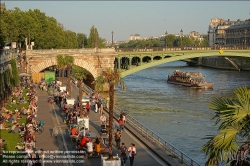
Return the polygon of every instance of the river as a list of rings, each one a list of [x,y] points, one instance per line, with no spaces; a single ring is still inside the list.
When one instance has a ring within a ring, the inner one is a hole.
[[[208,135],[212,135],[217,134],[217,126],[213,126],[215,121],[210,119],[214,116],[214,111],[209,109],[208,105],[212,98],[223,96],[233,96],[233,90],[241,86],[249,86],[250,80],[250,71],[244,71],[222,70],[203,67],[193,67],[187,66],[185,62],[179,61],[169,63],[146,69],[125,77],[126,90],[121,90],[117,87],[116,96],[116,105],[121,108],[127,110],[126,112],[138,120],[150,129],[172,144],[197,162],[202,165],[206,162],[205,155],[200,152],[201,146],[208,141],[203,139]],[[209,90],[185,87],[167,83],[167,78],[168,74],[173,72],[176,70],[194,72],[201,72],[205,77],[208,82],[212,82],[215,84],[213,89],[207,89]]]

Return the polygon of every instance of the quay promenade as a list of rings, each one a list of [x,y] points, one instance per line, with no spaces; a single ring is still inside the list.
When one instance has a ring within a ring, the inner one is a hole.
[[[44,159],[46,160],[45,166],[55,165],[74,166],[86,165],[87,166],[94,166],[101,165],[101,161],[100,157],[89,157],[89,158],[81,156],[77,157],[73,156],[72,158],[64,158],[62,153],[61,154],[56,151],[64,151],[62,152],[70,151],[74,151],[76,146],[76,142],[72,142],[70,139],[68,127],[67,125],[63,123],[64,112],[60,109],[54,104],[50,105],[47,101],[48,97],[48,93],[37,89],[39,111],[38,112],[37,120],[43,120],[45,123],[44,128],[44,132],[37,136],[37,142],[36,146],[38,150],[42,148],[46,153],[47,151],[48,158]],[[158,166],[163,165],[180,166],[184,166],[184,164],[181,164],[174,158],[169,154],[164,154],[160,151],[158,152],[162,154],[156,154],[159,148],[148,141],[146,146],[145,141],[142,135],[134,130],[131,126],[126,125],[126,129],[125,132],[122,132],[121,142],[124,142],[127,147],[129,147],[130,143],[134,143],[137,150],[137,155],[134,162],[134,165],[139,166],[152,166],[150,165]],[[91,111],[89,115],[90,123],[90,130],[95,133],[99,138],[100,124],[100,119],[99,121],[100,114],[92,112]],[[58,134],[56,138],[51,135],[54,127],[57,126]],[[77,98],[78,90],[77,88],[73,88],[72,95],[75,99]],[[118,153],[118,151],[115,147],[115,142],[113,142],[113,154],[115,157]],[[129,161],[128,159],[126,165],[129,166]],[[57,154],[57,158],[55,158],[56,153]],[[60,158],[58,156],[63,156]],[[154,149],[154,152],[151,150]],[[51,151],[51,153],[48,152]]]

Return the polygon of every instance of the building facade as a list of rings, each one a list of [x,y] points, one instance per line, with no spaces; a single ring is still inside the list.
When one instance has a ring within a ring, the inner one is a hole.
[[[215,41],[214,45],[215,44],[226,46],[227,45],[226,38],[226,32],[225,30],[229,27],[235,24],[236,21],[230,21],[229,19],[226,21],[220,22],[217,26],[215,30]]]
[[[141,36],[138,34],[131,34],[129,39],[132,40],[142,40]]]
[[[250,46],[250,19],[243,21],[239,21],[234,24],[234,25],[229,27],[225,30],[226,36],[226,38],[225,39],[228,46]]]
[[[211,19],[209,27],[208,34],[209,46],[217,45],[226,46],[245,46],[243,45],[249,46],[249,33],[250,23],[250,19],[243,21],[239,19],[237,21],[233,21],[221,19]]]
[[[208,38],[209,44],[208,42],[209,46],[210,46],[214,45],[216,41],[216,31],[218,24],[225,21],[224,19],[220,18],[214,18],[210,20],[210,23],[208,29]]]
[[[0,3],[0,11],[6,10],[6,6],[5,3]]]

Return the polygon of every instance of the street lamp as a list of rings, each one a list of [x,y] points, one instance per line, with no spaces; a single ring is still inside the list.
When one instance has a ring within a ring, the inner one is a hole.
[[[182,40],[183,30],[182,29],[180,30],[181,36],[180,35],[181,44],[181,48],[182,46]]]
[[[84,48],[84,36],[83,34],[83,39],[82,48]]]
[[[168,32],[166,30],[165,35],[165,45],[167,49],[167,38]]]
[[[245,29],[245,50],[246,48],[246,37],[247,29]]]
[[[113,36],[114,32],[113,31],[111,32],[112,36],[112,48],[114,48]]]
[[[95,27],[94,31],[95,29],[94,33],[95,31],[95,48],[99,47],[98,46],[97,37],[97,32]]]

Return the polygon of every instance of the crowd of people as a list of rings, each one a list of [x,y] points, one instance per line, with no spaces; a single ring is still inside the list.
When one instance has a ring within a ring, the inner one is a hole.
[[[108,148],[106,142],[108,138],[108,132],[109,122],[103,110],[109,106],[109,101],[101,97],[100,93],[94,93],[88,98],[90,99],[87,103],[83,105],[83,115],[80,115],[80,103],[75,101],[73,105],[67,103],[68,92],[64,90],[60,90],[60,85],[55,81],[49,84],[48,84],[43,80],[38,84],[32,84],[28,77],[21,77],[21,86],[15,88],[10,99],[12,106],[20,104],[29,103],[28,108],[22,107],[13,111],[7,110],[6,107],[2,107],[0,114],[0,129],[7,129],[11,133],[15,133],[19,134],[21,140],[19,144],[16,145],[16,149],[25,151],[27,160],[31,163],[40,163],[35,160],[41,159],[42,149],[39,151],[35,150],[36,146],[35,147],[36,139],[35,134],[38,123],[36,121],[37,113],[38,109],[37,104],[38,99],[36,95],[36,86],[42,90],[53,88],[53,96],[49,96],[48,102],[52,104],[55,102],[65,113],[65,122],[71,126],[70,138],[76,142],[77,150],[84,150],[88,156],[99,156],[102,154],[108,153]],[[126,116],[123,112],[118,119],[118,126],[113,122],[112,128],[114,133],[116,145],[124,164],[125,164],[128,157],[133,165],[133,159],[136,152],[135,145],[131,143],[131,147],[127,148],[123,142],[121,145],[121,135],[124,130],[124,126],[126,122]],[[100,120],[101,124],[100,137],[96,137],[94,140],[88,136],[89,129],[83,125],[81,126],[77,120],[79,118],[88,117],[90,112],[95,112],[100,114]],[[17,121],[22,117],[26,117],[26,122],[20,125]],[[9,122],[14,125],[9,128],[4,122]],[[24,88],[29,88],[26,94],[22,96]],[[0,144],[2,147],[5,143],[4,140],[0,138]]]
[[[38,108],[37,104],[38,98],[36,95],[36,90],[34,85],[33,85],[31,80],[27,77],[22,76],[20,79],[20,86],[15,87],[12,92],[12,95],[9,100],[10,105],[6,103],[0,110],[0,130],[8,130],[9,134],[18,134],[20,140],[15,147],[18,150],[25,151],[25,155],[24,159],[27,160],[27,166],[41,165],[40,158],[41,160],[41,153],[37,153],[40,152],[36,150],[36,138],[35,134],[38,124],[35,119],[37,116]],[[27,108],[23,107],[15,108],[14,111],[11,110],[6,106],[13,107],[27,103],[29,103]],[[22,118],[26,118],[26,122],[21,124],[17,121]],[[6,142],[0,137],[0,146],[3,146]],[[26,94],[23,93],[24,89],[28,89],[27,90]],[[9,128],[7,124],[11,125]],[[9,164],[12,165],[12,163]]]

